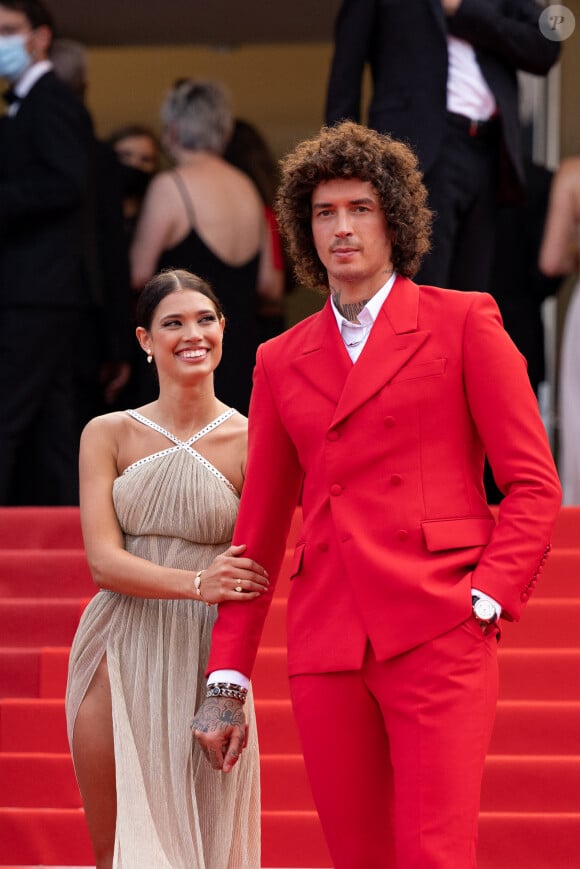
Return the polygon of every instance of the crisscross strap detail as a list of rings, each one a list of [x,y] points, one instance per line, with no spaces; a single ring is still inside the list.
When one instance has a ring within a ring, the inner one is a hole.
[[[192,447],[192,444],[214,429],[233,415],[236,411],[231,407],[186,441],[182,441],[166,429],[134,410],[128,410],[127,413],[136,420],[160,433],[173,442],[174,446],[147,456],[131,464],[123,471],[123,475],[136,468],[158,458],[183,450],[187,452],[205,467],[231,490],[237,494],[235,486],[213,465]]]

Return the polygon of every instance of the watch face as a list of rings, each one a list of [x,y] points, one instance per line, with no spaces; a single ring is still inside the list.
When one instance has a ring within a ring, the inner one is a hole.
[[[483,599],[479,599],[474,606],[474,612],[477,618],[483,621],[491,621],[495,615],[495,609],[492,603]]]

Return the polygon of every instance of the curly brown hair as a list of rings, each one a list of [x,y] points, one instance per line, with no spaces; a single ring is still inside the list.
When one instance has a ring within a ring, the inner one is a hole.
[[[308,287],[328,289],[327,273],[316,252],[311,226],[311,199],[314,189],[322,182],[339,178],[354,178],[370,182],[378,195],[387,222],[392,244],[392,259],[395,270],[403,276],[412,278],[417,272],[422,258],[430,247],[432,212],[426,207],[427,195],[416,157],[409,147],[386,134],[381,134],[349,120],[330,127],[324,126],[317,137],[301,143],[281,161],[282,176],[276,202],[276,209],[281,232],[287,243],[298,280]]]

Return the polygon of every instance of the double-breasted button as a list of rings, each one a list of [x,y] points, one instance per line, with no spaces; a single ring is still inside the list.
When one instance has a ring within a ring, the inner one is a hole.
[[[406,529],[401,529],[396,532],[395,536],[398,541],[403,542],[407,541],[409,537],[409,533]]]
[[[331,442],[334,442],[338,440],[340,436],[339,432],[335,430],[332,430],[327,433],[327,440]]]
[[[386,416],[384,420],[384,424],[386,428],[393,428],[395,425],[395,418],[392,416]]]
[[[332,484],[330,488],[330,492],[332,496],[340,496],[343,492],[343,487],[339,484]]]
[[[392,486],[397,486],[401,485],[402,481],[402,476],[398,474],[392,474],[390,478],[390,482]]]
[[[522,592],[520,597],[522,602],[526,604],[529,599],[529,594],[525,591],[523,592]]]

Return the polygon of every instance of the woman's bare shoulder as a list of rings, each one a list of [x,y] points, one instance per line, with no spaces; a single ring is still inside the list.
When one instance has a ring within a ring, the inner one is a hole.
[[[558,170],[558,173],[571,177],[580,175],[580,156],[574,156],[563,159]]]
[[[243,452],[247,449],[248,426],[248,421],[246,417],[236,410],[227,420],[214,431],[217,436],[216,442],[225,448],[234,452],[237,448]]]
[[[248,421],[247,417],[242,414],[238,411],[234,411],[236,412],[230,417],[230,421],[232,426],[232,430],[241,433],[247,434],[248,428]]]
[[[95,417],[88,422],[85,426],[82,435],[83,440],[101,438],[106,440],[117,441],[120,436],[127,432],[131,424],[131,419],[125,411],[116,411]]]
[[[576,196],[580,194],[580,156],[575,156],[564,159],[557,170],[554,181],[554,188],[556,192],[564,195],[571,194]]]

